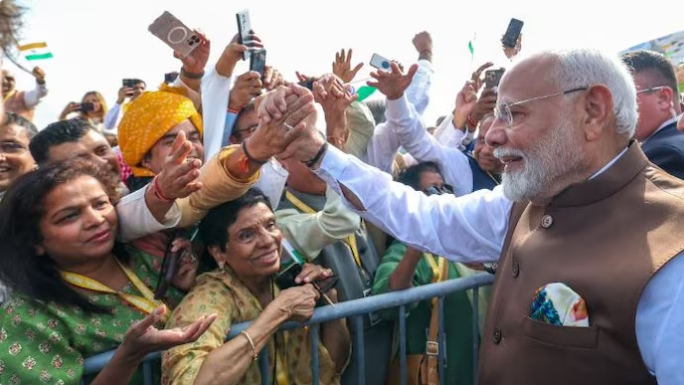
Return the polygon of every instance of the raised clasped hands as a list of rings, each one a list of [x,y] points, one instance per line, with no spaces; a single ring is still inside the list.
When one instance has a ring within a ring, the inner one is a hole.
[[[252,136],[246,140],[245,145],[253,159],[260,161],[265,161],[276,155],[282,154],[293,141],[302,135],[311,127],[315,127],[316,115],[313,100],[313,94],[305,88],[295,85],[289,85],[279,87],[260,96],[256,101],[256,108],[259,119],[258,127]]]

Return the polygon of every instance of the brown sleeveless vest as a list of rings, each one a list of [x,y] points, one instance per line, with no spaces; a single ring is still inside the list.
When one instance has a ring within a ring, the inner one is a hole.
[[[636,340],[635,323],[637,305],[643,290],[651,278],[661,267],[684,249],[684,237],[680,236],[684,225],[684,182],[666,173],[650,163],[637,144],[632,143],[627,152],[611,167],[596,178],[569,188],[554,198],[548,206],[537,206],[527,203],[516,203],[513,208],[491,299],[486,328],[482,338],[479,383],[483,385],[578,385],[657,384],[644,365]],[[560,327],[532,320],[529,315],[535,291],[543,285],[556,282],[564,283],[585,299],[591,327]]]

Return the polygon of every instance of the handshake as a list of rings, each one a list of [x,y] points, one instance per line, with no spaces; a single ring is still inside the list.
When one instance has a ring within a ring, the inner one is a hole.
[[[356,96],[335,77],[330,76],[315,83],[313,92],[301,86],[294,84],[279,87],[258,97],[256,101],[256,108],[259,121],[256,131],[242,144],[246,154],[253,162],[264,163],[274,156],[281,160],[294,159],[301,161],[311,168],[316,168],[323,156],[327,147],[327,143],[323,132],[317,129],[317,113],[314,106],[315,101],[324,102],[328,99],[346,99],[345,103],[355,100]]]

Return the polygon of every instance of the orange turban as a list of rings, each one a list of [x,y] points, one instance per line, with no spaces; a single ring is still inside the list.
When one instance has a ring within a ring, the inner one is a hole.
[[[163,86],[160,91],[152,92],[145,92],[129,104],[118,128],[118,142],[125,162],[131,167],[133,174],[138,177],[146,177],[156,175],[151,171],[141,165],[144,157],[160,139],[177,125],[188,119],[192,122],[202,136],[203,130],[202,119],[191,100],[183,95],[182,89]]]

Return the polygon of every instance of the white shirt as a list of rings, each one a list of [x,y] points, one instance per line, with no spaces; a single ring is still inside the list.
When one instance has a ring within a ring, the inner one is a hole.
[[[32,90],[24,92],[23,96],[24,102],[28,108],[32,108],[39,104],[42,98],[43,98],[48,94],[48,90],[46,84],[42,84],[36,83],[36,88]]]
[[[438,165],[446,183],[453,186],[455,195],[459,196],[467,194],[473,191],[473,176],[467,156],[456,147],[445,146],[427,132],[426,127],[414,108],[404,96],[396,100],[387,100],[387,118],[401,145],[417,162],[433,162]],[[455,132],[456,128],[451,130]]]
[[[115,133],[120,121],[120,112],[123,105],[116,103],[113,107],[108,110],[104,120],[104,131],[112,133]]]
[[[149,185],[140,189],[123,197],[116,206],[119,222],[119,232],[118,237],[121,242],[129,242],[147,235],[171,228],[176,227],[181,219],[181,213],[178,205],[175,201],[171,208],[166,214],[163,223],[159,223],[152,214],[147,206],[145,199],[145,193]]]
[[[360,216],[372,222],[388,233],[411,247],[441,255],[458,262],[498,262],[502,250],[512,203],[504,196],[502,187],[498,186],[491,190],[482,190],[460,197],[449,195],[428,196],[409,187],[392,181],[389,175],[346,155],[333,147],[329,147],[316,173],[344,198],[340,184],[349,189],[360,201],[366,211],[360,212]],[[656,274],[646,286],[637,306],[635,331],[640,352],[648,370],[655,375],[660,385],[684,385],[684,356],[682,349],[684,342],[684,259],[680,253]],[[345,200],[350,209],[355,208]]]
[[[225,77],[217,73],[214,66],[204,76],[201,83],[202,96],[203,124],[204,127],[203,140],[205,155],[205,159],[210,159],[219,152],[222,146],[223,136],[225,128],[226,114],[228,106],[231,89],[232,77]]]

